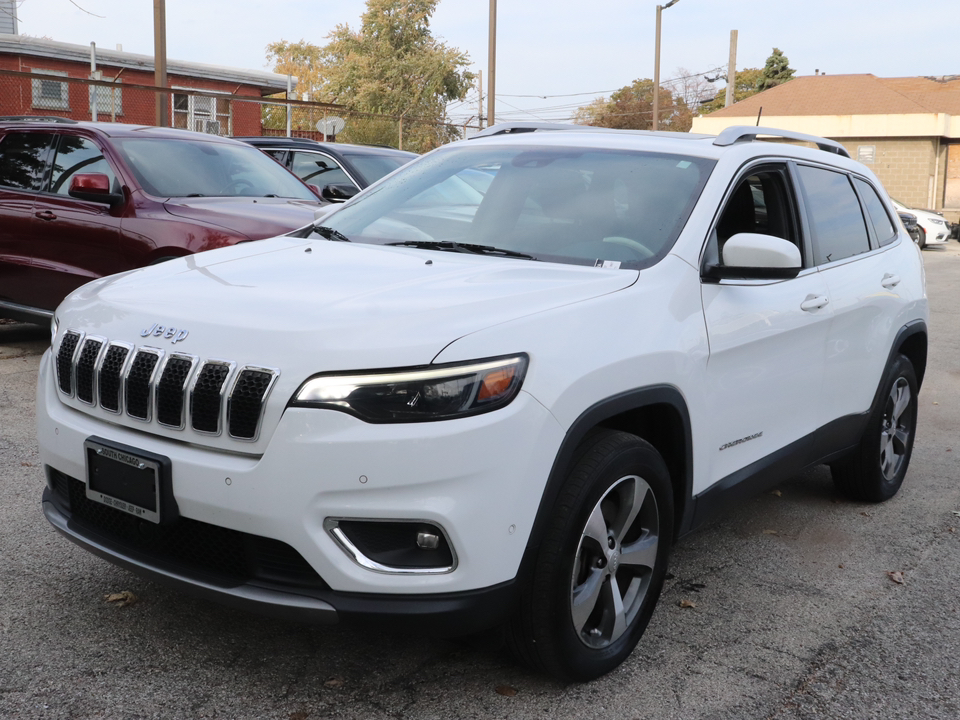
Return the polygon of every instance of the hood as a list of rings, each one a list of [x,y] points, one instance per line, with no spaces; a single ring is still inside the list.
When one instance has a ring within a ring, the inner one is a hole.
[[[465,335],[509,320],[621,290],[637,280],[638,272],[422,250],[282,237],[205,252],[92,282],[72,294],[58,310],[59,325],[118,340],[196,355],[278,368],[297,383],[316,372],[386,368],[429,364],[447,344]],[[178,341],[145,333],[157,325]]]
[[[172,198],[163,203],[165,208],[172,215],[221,227],[254,239],[268,238],[303,227],[313,222],[315,210],[323,205],[319,202],[313,203],[307,200],[261,197],[199,197],[195,198]]]

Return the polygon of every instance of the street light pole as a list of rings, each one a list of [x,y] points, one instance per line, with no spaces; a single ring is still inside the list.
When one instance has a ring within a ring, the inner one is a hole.
[[[164,89],[167,85],[166,47],[165,0],[154,0],[154,31],[155,51],[154,55],[155,69],[155,86]],[[158,91],[155,94],[155,125],[164,127],[169,125],[169,94]]]
[[[660,59],[661,25],[661,16],[662,10],[670,7],[680,0],[671,0],[665,6],[657,5],[656,10],[655,56],[654,78],[653,99],[653,107],[652,130],[657,131],[659,127],[659,93]]]
[[[496,0],[489,0],[488,74],[487,109],[487,123],[488,127],[495,124],[495,78],[496,56]]]

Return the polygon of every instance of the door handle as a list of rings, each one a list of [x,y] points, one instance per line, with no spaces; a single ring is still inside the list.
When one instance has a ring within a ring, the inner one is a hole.
[[[885,289],[891,289],[900,283],[901,279],[898,275],[886,273],[883,277],[881,284]]]
[[[36,212],[35,215],[39,219],[47,221],[56,220],[57,216],[52,212],[48,210],[44,210],[46,211]]]
[[[803,311],[811,312],[823,308],[829,303],[829,299],[827,297],[810,294],[805,299],[800,306]]]

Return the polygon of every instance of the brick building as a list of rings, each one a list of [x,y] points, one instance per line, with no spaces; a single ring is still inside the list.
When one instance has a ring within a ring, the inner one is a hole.
[[[79,82],[67,82],[57,78],[91,79],[91,47],[11,34],[0,34],[0,115],[54,115],[80,120],[96,119],[147,125],[155,125],[155,93],[143,88],[154,84],[154,56],[96,48],[96,65],[100,80],[110,84],[95,86]],[[171,126],[224,135],[261,135],[261,97],[287,91],[287,77],[273,73],[174,60],[167,60],[168,86],[175,91],[168,93]],[[202,91],[202,96],[190,91]],[[32,73],[29,77],[18,73]]]
[[[694,118],[692,131],[715,135],[730,125],[756,125],[759,115],[760,125],[808,133],[837,140],[847,148],[852,157],[870,166],[892,196],[908,206],[940,210],[952,221],[960,220],[960,76],[885,78],[863,75],[820,75],[800,77],[706,116]]]

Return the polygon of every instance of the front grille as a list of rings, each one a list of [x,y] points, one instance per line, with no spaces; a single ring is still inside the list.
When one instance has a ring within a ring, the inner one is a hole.
[[[190,428],[204,434],[221,434],[224,418],[230,436],[238,440],[253,441],[257,439],[267,398],[280,372],[275,369],[253,366],[236,367],[236,363],[220,360],[201,360],[195,356],[148,347],[137,347],[100,338],[85,337],[82,332],[70,329],[63,334],[55,361],[58,388],[62,394],[117,414],[125,412],[129,417],[179,430]],[[224,414],[224,400],[227,387],[231,389]],[[190,402],[186,402],[188,387]]]
[[[196,384],[191,393],[191,411],[193,428],[199,432],[210,433],[219,433],[220,429],[219,425],[223,387],[230,370],[229,365],[217,362],[209,362],[202,367],[197,378]]]
[[[125,398],[127,414],[137,419],[150,420],[151,390],[154,371],[160,358],[159,352],[150,350],[139,350],[135,356],[127,376],[125,386]]]
[[[180,429],[184,427],[184,398],[187,380],[193,367],[193,359],[183,356],[176,356],[169,359],[164,369],[157,386],[157,414],[158,422],[164,425]]]
[[[71,526],[85,535],[91,531],[116,545],[156,564],[200,574],[223,585],[236,585],[256,580],[291,586],[328,590],[326,583],[295,549],[283,542],[182,517],[170,525],[160,526],[93,501],[86,497],[84,483],[55,470],[51,470],[52,487],[71,516]]]
[[[111,345],[107,351],[99,373],[99,401],[101,406],[109,412],[120,413],[121,373],[129,352],[129,348],[119,345]]]
[[[100,350],[103,345],[102,341],[88,338],[84,343],[78,359],[76,372],[77,398],[83,402],[90,404],[94,404],[94,387],[96,363]]]
[[[240,373],[232,391],[229,407],[230,421],[229,432],[232,437],[251,439],[256,436],[260,417],[260,410],[263,400],[271,385],[274,376],[267,371],[248,369]]]
[[[59,388],[65,394],[73,396],[73,388],[72,371],[75,351],[79,342],[81,337],[80,333],[73,331],[68,331],[63,336],[57,356],[56,364]]]

